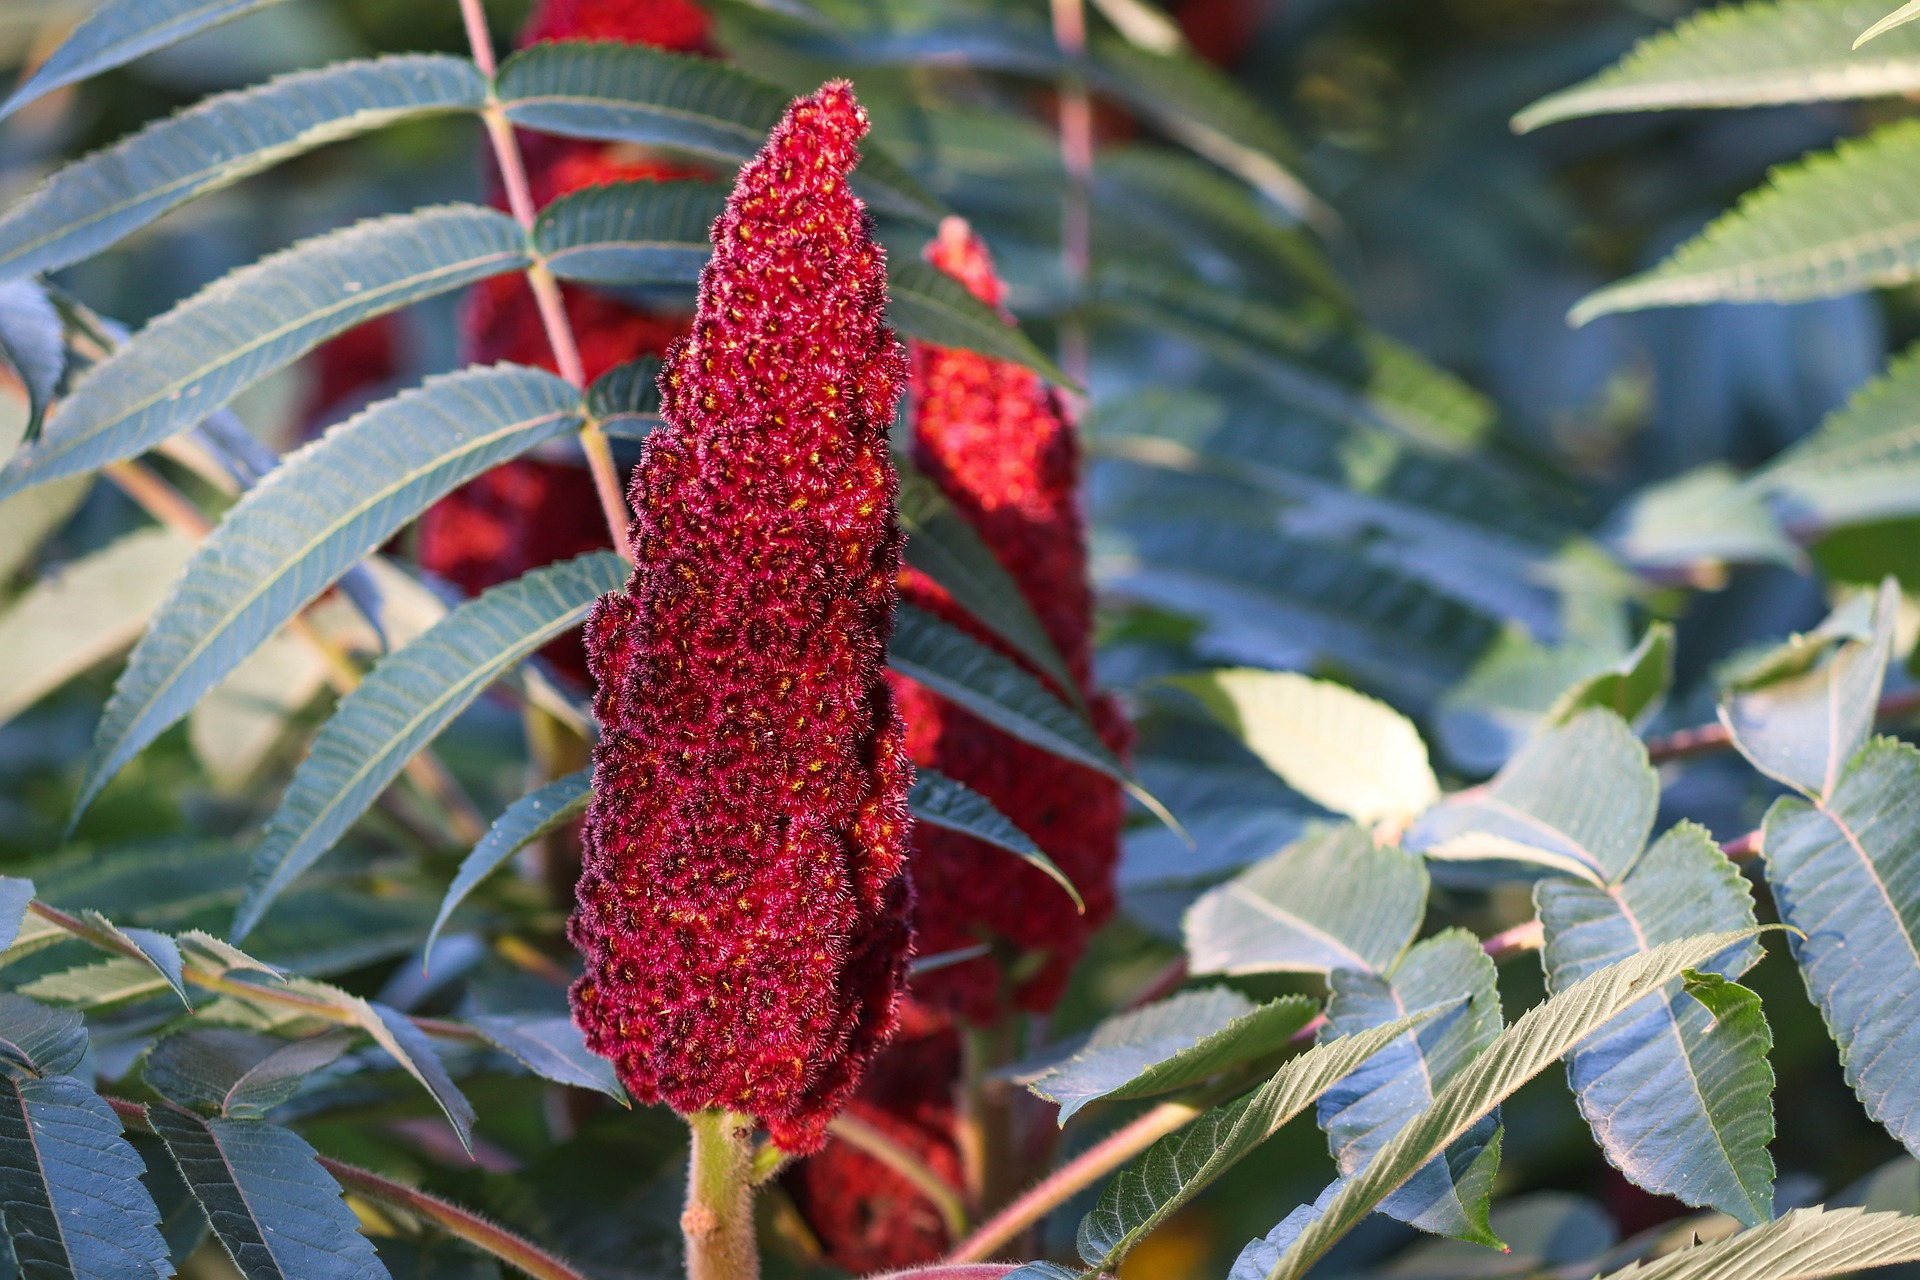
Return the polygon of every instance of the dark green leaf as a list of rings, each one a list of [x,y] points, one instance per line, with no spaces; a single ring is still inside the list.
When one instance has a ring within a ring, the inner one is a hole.
[[[1475,936],[1456,928],[1416,944],[1385,976],[1338,969],[1330,977],[1332,994],[1322,1038],[1350,1034],[1393,1021],[1411,1010],[1442,1006],[1466,993],[1469,1002],[1451,1009],[1379,1052],[1321,1097],[1317,1116],[1342,1175],[1351,1177],[1501,1032],[1502,1020],[1495,967]],[[1488,1221],[1487,1177],[1473,1188],[1453,1170],[1477,1167],[1482,1153],[1498,1144],[1498,1117],[1490,1114],[1460,1139],[1446,1155],[1428,1162],[1380,1205],[1380,1211],[1427,1231],[1499,1248]]]
[[[588,411],[610,437],[643,441],[660,423],[660,396],[657,382],[660,369],[660,360],[652,355],[615,366],[593,382],[587,392]]]
[[[65,1280],[164,1280],[172,1274],[168,1245],[158,1228],[159,1212],[140,1177],[145,1165],[123,1136],[120,1122],[113,1109],[78,1080],[66,1075],[29,1076],[0,1071],[0,1208],[22,1276]]]
[[[162,1103],[149,1106],[146,1114],[206,1211],[213,1229],[245,1280],[385,1280],[387,1273],[334,1182],[316,1162],[314,1150],[295,1133],[264,1121],[203,1117]]]
[[[447,892],[426,941],[423,962],[430,962],[434,942],[452,913],[468,895],[483,880],[520,849],[583,815],[592,797],[593,769],[587,768],[557,779],[515,800],[492,824],[485,836],[463,860]]]
[[[538,44],[507,59],[496,76],[496,91],[514,123],[549,133],[666,148],[725,163],[745,162],[758,152],[787,105],[788,96],[774,86],[712,59],[668,53],[642,45],[564,41]],[[938,202],[870,143],[851,185],[878,209],[928,221],[943,212]]]
[[[338,1058],[354,1042],[350,1033],[334,1031],[290,1041],[233,1028],[209,1027],[186,1030],[161,1040],[144,1059],[141,1075],[147,1084],[171,1102],[238,1120],[256,1120],[297,1093],[308,1075]]]
[[[196,33],[279,2],[275,0],[105,0],[83,18],[68,37],[20,84],[0,107],[0,118],[55,90],[179,42]]]
[[[268,826],[231,936],[243,938],[279,893],[332,846],[419,750],[498,678],[556,636],[580,624],[599,597],[624,585],[628,566],[611,552],[599,552],[528,573],[461,605],[414,642],[383,660],[360,686],[343,699],[297,770]]]
[[[926,263],[895,260],[888,268],[888,317],[901,333],[928,344],[969,350],[1021,365],[1065,387],[1073,383],[1022,331],[972,295],[964,285]]]
[[[712,252],[709,230],[723,211],[729,188],[714,182],[644,180],[589,187],[556,200],[543,209],[533,231],[533,244],[560,278],[604,285],[641,286],[695,283]]]
[[[77,1068],[87,1050],[88,1040],[81,1015],[69,1011],[51,1009],[25,997],[9,992],[0,992],[0,1060],[5,1070],[43,1076],[68,1074]]]
[[[46,273],[90,257],[175,208],[320,145],[426,114],[480,108],[486,87],[469,60],[440,55],[411,55],[342,63],[280,77],[265,84],[212,97],[60,170],[0,215],[0,279]]]
[[[904,561],[939,585],[976,621],[1003,640],[1058,687],[1084,712],[1080,688],[1015,580],[999,562],[974,527],[957,513],[933,480],[903,464],[897,503],[898,518],[906,538],[903,550]]]
[[[475,1016],[470,1023],[498,1048],[517,1059],[541,1078],[606,1094],[625,1105],[631,1105],[610,1061],[589,1051],[581,1032],[569,1016],[547,1017]]]
[[[1053,879],[1071,898],[1079,911],[1086,907],[1080,891],[1038,845],[983,796],[960,783],[929,768],[917,768],[915,781],[907,801],[914,820],[960,833],[1015,854]]]
[[[530,263],[524,233],[510,217],[490,209],[453,205],[371,220],[314,238],[233,272],[153,321],[89,373],[53,413],[40,440],[20,451],[0,474],[0,498],[57,477],[83,472],[138,455],[228,404],[233,397],[334,335],[382,313]]]
[[[498,463],[577,427],[582,421],[578,392],[553,375],[517,365],[450,374],[368,409],[293,455],[237,503],[198,549],[142,636],[101,719],[75,810],[83,809],[114,774],[343,573],[443,495]]]
[[[887,653],[890,666],[1018,739],[1119,780],[1128,780],[1123,766],[1086,723],[1020,666],[933,615],[910,605],[902,605],[896,615],[895,630]]]

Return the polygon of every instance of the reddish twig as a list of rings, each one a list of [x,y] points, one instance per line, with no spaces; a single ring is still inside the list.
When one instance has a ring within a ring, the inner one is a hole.
[[[474,63],[490,86],[481,114],[495,156],[511,215],[530,232],[537,217],[527,172],[512,124],[491,87],[497,66],[481,0],[459,0]],[[537,256],[526,272],[559,373],[571,384],[584,390],[586,383],[584,367],[557,280],[543,259]],[[598,423],[589,418],[579,433],[615,550],[630,559],[630,518],[609,444]]]
[[[1731,732],[1724,723],[1714,723],[1681,730],[1648,740],[1647,748],[1650,761],[1656,765],[1671,761],[1694,758],[1730,749],[1733,745]],[[1896,720],[1920,711],[1920,687],[1897,691],[1882,698],[1875,711],[1877,720]]]

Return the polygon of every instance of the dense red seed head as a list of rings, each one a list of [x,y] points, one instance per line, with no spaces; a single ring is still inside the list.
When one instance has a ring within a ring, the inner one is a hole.
[[[521,46],[563,40],[608,40],[644,44],[676,52],[699,53],[710,52],[711,19],[705,10],[691,0],[543,0],[530,17],[519,38]]]
[[[950,1239],[936,1206],[888,1165],[837,1138],[817,1154],[792,1166],[782,1178],[783,1186],[827,1259],[855,1275],[911,1266],[940,1258],[956,1241]],[[903,1002],[900,1033],[879,1057],[846,1111],[918,1158],[932,1174],[959,1194],[964,1181],[955,1133],[955,1084],[960,1068],[960,1042],[949,1018],[911,999]]]
[[[631,487],[637,564],[627,592],[604,598],[586,627],[602,730],[573,937],[587,964],[574,993],[575,1016],[595,1051],[612,1060],[632,1093],[686,1112],[720,1106],[755,1114],[785,1149],[810,1152],[893,1026],[909,948],[905,796],[912,776],[882,663],[897,594],[899,543],[887,432],[905,372],[905,356],[884,322],[885,260],[847,183],[867,121],[847,85],[836,82],[791,106],[758,157],[744,168],[714,235],[691,334],[669,349],[661,379],[664,424],[648,441]]]
[[[1018,742],[912,682],[895,681],[914,759],[980,791],[1041,845],[1081,891],[1088,907],[1083,916],[1046,876],[971,838],[927,826],[915,831],[914,876],[922,907],[915,921],[922,953],[935,954],[992,939],[1032,956],[1017,982],[991,956],[939,969],[916,981],[916,994],[979,1023],[990,1022],[1009,1005],[1042,1012],[1056,1003],[1090,933],[1110,917],[1123,801],[1116,783],[1094,772]],[[1094,711],[1095,727],[1116,752],[1126,749],[1131,731],[1117,704],[1091,689],[1092,629],[1084,522],[1078,499],[1079,453],[1072,422],[1060,398],[1029,370],[974,353],[915,344],[912,364],[913,458],[993,550],[1039,618]],[[949,218],[927,256],[989,305],[1000,305],[1002,290],[984,246],[961,221]],[[903,579],[903,595],[1013,655],[967,617],[926,577],[910,570]]]

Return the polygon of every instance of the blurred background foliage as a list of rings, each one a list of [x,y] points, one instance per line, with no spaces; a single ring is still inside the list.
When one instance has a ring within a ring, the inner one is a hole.
[[[1275,848],[1315,811],[1152,679],[1213,661],[1306,668],[1359,683],[1417,717],[1454,783],[1489,773],[1565,683],[1623,655],[1651,617],[1678,625],[1676,685],[1652,730],[1712,720],[1712,669],[1745,646],[1817,623],[1836,585],[1920,575],[1911,520],[1802,533],[1722,497],[1730,482],[1802,437],[1920,330],[1914,288],[1793,305],[1711,306],[1564,323],[1568,306],[1602,283],[1652,265],[1776,164],[1912,110],[1906,101],[1600,118],[1514,136],[1512,112],[1600,68],[1692,6],[1668,0],[1190,0],[1172,10],[1190,42],[1278,120],[1331,276],[1298,269],[1286,220],[1238,187],[1198,217],[1221,173],[1170,153],[1119,95],[1102,95],[1092,290],[1078,299],[1060,275],[1052,90],[1019,70],[1051,47],[1041,6],[1019,0],[835,0],[818,5],[842,34],[727,0],[720,43],[743,64],[788,87],[852,73],[887,145],[990,239],[1023,319],[1044,342],[1066,324],[1091,326],[1089,499],[1106,606],[1104,678],[1130,693],[1142,725],[1141,774],[1196,833],[1191,854],[1162,828],[1136,827],[1122,872],[1128,912],[1100,938],[1051,1030],[1063,1036],[1125,1000],[1177,951],[1177,913],[1199,887]],[[213,748],[240,721],[172,731],[115,781],[53,863],[87,741],[118,664],[108,652],[93,669],[0,725],[0,863],[131,923],[224,925],[247,857],[228,840],[262,816],[298,754],[296,734],[226,768]],[[422,1099],[355,1080],[302,1130],[323,1152],[403,1174],[526,1227],[610,1276],[664,1273],[675,1247],[680,1131],[665,1114],[551,1114],[551,1097],[512,1081],[469,1086],[486,1119],[479,1169],[421,1138]],[[353,218],[482,195],[481,139],[471,120],[451,115],[325,147],[198,202],[57,279],[96,310],[136,325],[237,265]],[[0,207],[53,167],[202,97],[289,70],[375,52],[464,49],[453,4],[312,0],[272,8],[33,104],[0,132]],[[535,980],[543,958],[477,932],[502,919],[550,940],[559,919],[533,885],[497,887],[427,983],[409,959],[459,851],[396,860],[407,839],[378,816],[271,918],[259,951],[415,1011]],[[1248,334],[1257,320],[1181,307],[1191,285],[1228,300],[1294,308],[1344,293],[1373,326],[1466,380],[1487,402],[1448,390],[1438,437],[1303,412]],[[1920,1211],[1910,1165],[1863,1184],[1899,1151],[1859,1110],[1791,966],[1775,961],[1752,974],[1776,1034],[1782,1208],[1822,1198]],[[1639,1192],[1603,1166],[1557,1072],[1509,1102],[1496,1228],[1540,1257],[1591,1255],[1595,1240],[1655,1228],[1682,1208]],[[1317,1128],[1292,1126],[1127,1264],[1128,1277],[1213,1276],[1284,1207],[1311,1199],[1334,1172]],[[484,699],[442,743],[443,754],[487,813],[522,792],[528,767],[516,712]],[[236,409],[255,434],[282,449],[340,414],[338,348],[248,392]],[[1731,757],[1670,776],[1659,826],[1690,816],[1727,839],[1755,826],[1770,794]],[[138,523],[124,497],[100,484],[26,563],[0,546],[16,594]],[[393,356],[356,403],[457,364],[451,298],[400,314],[388,335]],[[56,43],[81,7],[44,0],[0,4],[0,69],[21,67]],[[1431,923],[1497,928],[1528,909],[1465,881],[1441,887]],[[1382,1275],[1524,1275],[1483,1251],[1428,1242]],[[1329,1269],[1403,1248],[1411,1231],[1375,1217]],[[435,1246],[418,1259],[419,1275],[485,1275],[490,1265]],[[1510,1012],[1539,999],[1540,978],[1526,962],[1502,970]],[[502,48],[525,17],[522,3],[489,5]],[[918,254],[917,231],[883,227],[900,255]],[[161,864],[176,867],[181,890],[154,888]],[[1286,990],[1285,981],[1248,979],[1250,994]]]

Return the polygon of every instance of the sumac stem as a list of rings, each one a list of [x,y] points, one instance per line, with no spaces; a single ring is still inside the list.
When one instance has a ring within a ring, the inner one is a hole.
[[[753,1124],[751,1118],[729,1110],[707,1109],[687,1116],[692,1142],[687,1199],[681,1222],[686,1251],[687,1280],[757,1280],[760,1269],[753,1211],[752,1153],[750,1143]]]

